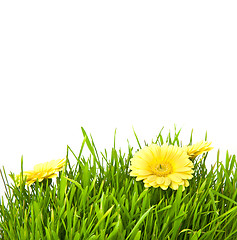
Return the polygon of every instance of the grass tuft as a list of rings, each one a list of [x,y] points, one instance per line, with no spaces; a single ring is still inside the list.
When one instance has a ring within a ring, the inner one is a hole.
[[[83,139],[79,154],[75,154],[71,148],[67,145],[66,164],[65,170],[61,171],[55,181],[36,182],[30,186],[26,185],[23,176],[23,157],[21,163],[20,186],[15,179],[15,175],[11,173],[10,177],[14,180],[11,184],[3,167],[0,171],[5,188],[5,196],[0,199],[0,239],[43,239],[47,240],[70,239],[103,239],[111,240],[168,239],[173,240],[178,239],[187,240],[206,239],[210,240],[237,239],[237,223],[236,219],[237,213],[237,185],[236,156],[227,152],[225,161],[220,161],[218,150],[216,163],[208,171],[206,164],[208,157],[207,153],[201,155],[193,160],[194,166],[194,177],[189,181],[190,185],[183,192],[180,187],[176,192],[169,188],[165,191],[159,188],[153,188],[145,189],[142,182],[138,182],[129,175],[130,160],[136,151],[128,144],[128,153],[122,153],[120,149],[116,149],[116,130],[114,136],[114,144],[109,157],[107,150],[98,154],[92,136],[88,136],[84,128],[82,128]],[[153,143],[160,145],[165,143],[179,146],[183,145],[179,138],[180,130],[173,133],[169,132],[165,137],[161,130]],[[83,150],[86,146],[91,153],[87,158],[83,156]],[[139,148],[143,148],[137,135],[133,129]],[[73,167],[70,163],[73,157],[77,162]],[[192,144],[192,130],[189,143]]]

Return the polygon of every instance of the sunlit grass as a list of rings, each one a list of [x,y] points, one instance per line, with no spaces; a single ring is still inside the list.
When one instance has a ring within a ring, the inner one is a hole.
[[[130,160],[138,149],[145,147],[139,142],[139,137],[135,134],[138,144],[134,148],[128,144],[128,150],[126,154],[115,148],[115,140],[110,156],[106,150],[98,154],[93,139],[87,135],[82,127],[83,136],[81,148],[74,151],[68,146],[66,158],[67,166],[53,182],[44,181],[40,184],[38,181],[30,186],[24,185],[23,170],[23,159],[21,176],[23,183],[19,185],[15,183],[9,183],[9,179],[3,167],[1,174],[5,187],[5,200],[2,196],[0,204],[0,239],[114,239],[163,239],[189,239],[193,240],[198,239],[237,239],[237,189],[236,155],[230,156],[227,151],[225,160],[221,161],[218,151],[216,163],[208,170],[206,166],[208,159],[208,154],[203,154],[192,160],[194,164],[194,177],[189,181],[190,185],[184,191],[180,188],[176,191],[169,188],[165,191],[159,188],[145,188],[142,181],[137,181],[129,175]],[[179,131],[173,134],[169,133],[166,137],[160,132],[155,141],[159,146],[165,143],[180,146]],[[86,159],[83,155],[83,150],[86,146],[91,154]],[[76,164],[72,167],[71,162],[76,160]],[[192,144],[192,133],[189,142]],[[78,156],[74,152],[79,152]]]

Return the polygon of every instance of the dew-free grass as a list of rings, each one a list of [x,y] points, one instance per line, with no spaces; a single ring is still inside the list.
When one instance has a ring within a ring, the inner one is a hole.
[[[72,150],[68,145],[66,159],[66,167],[59,175],[54,182],[46,179],[42,182],[37,181],[30,186],[24,184],[23,169],[23,161],[22,159],[21,184],[17,182],[11,183],[3,167],[0,173],[5,185],[5,195],[0,202],[0,239],[45,239],[49,240],[60,239],[92,239],[129,240],[150,239],[154,240],[161,239],[184,239],[233,240],[237,239],[237,184],[236,155],[230,156],[227,151],[225,160],[219,158],[219,151],[216,162],[209,171],[206,166],[208,159],[208,153],[200,155],[192,160],[194,165],[193,177],[189,182],[189,186],[183,192],[181,186],[177,191],[170,188],[163,190],[159,188],[145,188],[143,183],[130,176],[130,160],[139,149],[143,147],[135,133],[138,145],[133,147],[128,144],[128,150],[126,154],[116,148],[114,138],[114,145],[109,156],[107,151],[98,153],[92,137],[88,137],[84,129],[82,128],[84,138],[80,149]],[[162,131],[158,134],[155,143],[182,146],[179,136],[180,131],[173,134],[169,133],[167,137],[163,136]],[[83,156],[83,150],[86,146],[90,152],[88,159]],[[71,165],[72,158],[76,159],[76,165]],[[192,144],[192,132],[189,143]],[[79,152],[78,156],[74,152]],[[10,174],[13,179],[14,174]]]

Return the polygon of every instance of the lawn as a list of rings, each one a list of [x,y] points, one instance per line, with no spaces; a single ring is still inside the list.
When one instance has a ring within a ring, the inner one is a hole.
[[[150,180],[145,179],[143,170],[137,170],[137,163],[134,159],[142,156],[137,154],[147,150],[152,143],[142,144],[134,130],[137,146],[131,146],[128,142],[128,150],[124,154],[116,145],[116,130],[114,137],[114,143],[111,151],[98,152],[92,137],[82,128],[83,137],[81,147],[73,151],[68,145],[64,167],[57,167],[57,178],[53,171],[48,173],[52,179],[43,175],[35,181],[33,177],[30,182],[23,170],[24,164],[22,157],[21,162],[21,172],[18,176],[12,173],[8,174],[2,167],[1,174],[5,187],[5,196],[0,199],[0,239],[44,239],[48,240],[65,239],[86,239],[129,240],[150,239],[155,240],[159,239],[166,240],[184,239],[233,240],[237,239],[237,186],[236,155],[230,156],[227,151],[225,160],[219,158],[218,151],[216,162],[209,170],[206,166],[208,159],[208,151],[200,151],[197,156],[193,155],[188,155],[179,137],[180,131],[169,132],[166,137],[160,130],[152,145],[158,149],[169,149],[166,151],[178,151],[189,164],[190,169],[180,176],[188,176],[180,180],[178,185],[169,180],[165,186],[166,175],[157,175],[156,184]],[[186,140],[188,146],[194,146],[191,133],[190,139]],[[82,154],[85,148],[89,149],[90,155],[86,157]],[[140,180],[136,178],[136,174],[143,174]],[[160,164],[157,171],[161,171],[164,165]],[[145,155],[141,167],[147,160]],[[76,156],[75,152],[80,152]],[[72,165],[73,160],[76,164]]]

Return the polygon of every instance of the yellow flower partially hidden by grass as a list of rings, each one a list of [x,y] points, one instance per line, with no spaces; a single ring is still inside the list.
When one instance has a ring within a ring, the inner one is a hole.
[[[180,185],[183,186],[183,191],[189,184],[188,179],[191,179],[193,171],[192,168],[194,167],[192,161],[189,160],[189,156],[187,154],[183,149],[176,146],[171,145],[167,145],[159,146],[156,144],[152,144],[148,147],[145,147],[139,151],[135,153],[134,157],[131,160],[131,164],[130,169],[132,170],[130,173],[131,176],[135,176],[137,181],[143,180],[145,187],[159,187],[165,190],[169,187],[173,189],[173,190],[177,190]]]
[[[186,146],[182,148],[187,152],[187,153],[191,159],[192,159],[201,154],[205,152],[207,152],[213,149],[213,147],[210,147],[211,143],[212,142],[203,141],[201,141],[197,143],[190,146]]]
[[[26,183],[29,185],[33,184],[38,179],[39,182],[41,182],[45,179],[50,179],[56,177],[57,177],[57,175],[56,173],[62,170],[65,164],[65,160],[64,159],[60,159],[58,160],[53,160],[49,162],[41,163],[34,166],[34,170],[30,171],[25,171],[23,172],[23,176],[26,177]],[[15,179],[19,179],[19,176],[21,175],[17,175]]]

